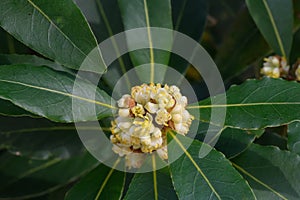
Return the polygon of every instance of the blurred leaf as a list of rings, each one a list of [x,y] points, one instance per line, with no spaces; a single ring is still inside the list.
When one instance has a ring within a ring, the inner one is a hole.
[[[172,15],[174,27],[174,30],[178,31],[188,36],[197,41],[199,41],[203,33],[207,18],[208,6],[208,0],[171,0],[172,10]],[[173,67],[180,72],[185,72],[188,66],[187,62],[174,54],[172,54],[169,65]],[[176,35],[174,39],[176,42]]]
[[[300,165],[300,157],[297,155],[286,151],[282,151],[275,147],[269,147],[252,144],[250,148],[246,151],[237,157],[232,160],[233,165],[240,171],[247,180],[253,189],[257,199],[270,199],[274,200],[278,199],[295,199],[295,200],[300,198],[300,173],[299,169]]]
[[[91,120],[95,120],[95,117],[102,118],[111,114],[111,99],[107,94],[90,83],[77,78],[74,86],[74,81],[75,77],[68,74],[57,72],[43,66],[13,65],[0,66],[0,97],[10,101],[26,110],[27,110],[37,115],[45,117],[53,121],[62,122],[84,121]],[[98,116],[92,116],[94,112]],[[95,99],[89,99],[94,96],[95,96]],[[76,91],[73,90],[76,86]]]
[[[143,0],[145,1],[137,0],[133,0],[129,1],[123,0],[119,0],[119,5],[121,12],[122,17],[125,30],[128,30],[138,28],[146,28],[147,26],[148,31],[136,31],[129,35],[131,36],[127,38],[127,44],[130,50],[138,41],[147,41],[147,44],[149,44],[149,50],[147,49],[132,51],[130,52],[130,56],[134,66],[137,66],[150,63],[148,67],[144,70],[138,71],[139,76],[143,82],[159,82],[153,80],[163,80],[165,69],[163,68],[160,70],[154,70],[155,63],[159,63],[161,64],[168,65],[169,62],[170,52],[163,51],[154,49],[155,44],[163,44],[171,50],[172,34],[171,32],[167,34],[155,34],[148,28],[155,27],[173,29],[171,11],[171,5],[170,0]]]
[[[76,185],[71,188],[66,195],[65,200],[77,200],[75,199],[83,200],[88,200],[93,199],[95,200],[102,199],[119,200],[121,197],[123,191],[125,179],[125,173],[123,172],[112,169],[102,164],[88,174],[83,178]]]
[[[288,125],[288,149],[291,151],[296,153],[300,155],[300,122],[294,122]]]
[[[177,153],[185,152],[181,157],[174,162],[170,164],[171,175],[175,189],[178,195],[179,199],[251,199],[255,199],[253,192],[247,183],[237,171],[232,166],[230,162],[226,159],[224,155],[213,149],[210,152],[205,158],[199,158],[199,151],[201,147],[209,148],[207,145],[198,141],[193,141],[186,151],[186,145],[191,139],[179,135],[175,136],[172,132],[170,135],[176,144],[172,145],[168,144],[169,159],[173,160],[172,156],[178,156],[173,153],[179,154]]]
[[[290,63],[292,63],[292,64],[296,62],[298,59],[299,57],[300,59],[300,44],[299,46],[300,40],[300,28],[294,35],[292,48],[290,58]]]
[[[286,58],[289,58],[292,43],[293,27],[293,5],[292,0],[246,0],[247,5],[252,16],[259,29],[266,40],[275,52],[275,53],[280,54]]]
[[[121,47],[119,47],[114,35],[124,31],[120,10],[118,4],[118,0],[89,0],[87,4],[87,0],[76,0],[76,2],[89,21],[92,29],[97,39],[100,43],[109,38],[111,42],[110,44],[116,55],[115,55],[118,59],[109,66],[108,65],[107,73],[103,74],[102,78],[109,86],[112,91],[117,82],[128,70],[132,65],[128,54],[120,56],[120,49],[124,48],[125,44]],[[130,85],[128,77],[127,84]],[[103,51],[103,56],[105,56],[105,51]]]
[[[0,156],[0,199],[27,198],[38,196],[48,193],[74,181],[88,171],[95,167],[97,161],[87,153],[81,154],[66,160],[62,160],[58,158],[40,161],[38,160],[32,160],[22,157],[14,156],[3,152]]]
[[[231,78],[246,70],[249,65],[265,56],[270,50],[269,46],[267,44],[261,34],[257,28],[248,12],[249,11],[244,10],[237,15],[234,23],[230,26],[228,31],[224,37],[224,41],[219,48],[218,52],[216,56],[215,61],[221,73],[224,80],[227,81]]]
[[[295,29],[299,29],[300,27],[300,1],[296,0],[293,0],[294,14],[294,27]]]
[[[83,125],[85,124],[76,127],[73,125],[58,124],[52,123],[45,119],[34,119],[26,117],[17,118],[1,117],[0,128],[0,146],[4,147],[10,152],[16,155],[28,157],[32,159],[42,159],[44,160],[52,158],[57,158],[66,159],[71,157],[84,151],[82,143],[78,136],[76,128],[83,130],[88,131],[92,131],[92,127]],[[100,129],[96,126],[94,130]]]
[[[135,174],[131,182],[128,190],[124,199],[125,200],[129,200],[134,199],[138,200],[149,199],[178,199],[174,190],[171,180],[168,168],[164,168],[154,172],[144,173],[139,173]]]
[[[206,0],[182,0],[184,1],[176,0],[172,0],[171,2],[172,8],[172,12],[173,22],[175,30],[187,35],[197,41],[199,41],[200,37],[201,37],[204,30],[204,27],[206,23],[206,19],[208,10],[208,1]]]
[[[13,37],[0,27],[0,53],[29,53],[30,49],[15,39]]]
[[[196,134],[196,139],[201,140],[199,141],[204,141],[205,136],[209,137],[212,139],[207,143],[210,144],[214,144],[215,140],[217,140],[217,142],[214,147],[215,148],[219,151],[223,153],[227,158],[231,158],[237,156],[249,147],[256,137],[260,136],[260,135],[263,131],[264,130],[255,131],[251,131],[236,129],[228,127],[224,128],[220,133],[220,128],[216,126],[212,125],[209,125],[209,123],[200,122],[197,135]],[[210,126],[210,129],[208,129],[209,127]]]
[[[287,139],[284,137],[275,132],[268,130],[259,138],[254,142],[257,144],[259,144],[263,146],[275,146],[283,150],[287,150]]]
[[[38,117],[33,114],[15,105],[9,101],[1,99],[0,100],[0,115],[11,116],[19,117],[21,116],[25,116]]]
[[[203,121],[218,125],[218,121],[210,121],[211,108],[214,108],[216,112],[223,112],[225,107],[227,109],[227,113],[225,121],[225,126],[242,129],[262,129],[266,127],[274,127],[289,123],[289,122],[300,119],[300,84],[296,82],[290,82],[285,80],[279,79],[264,78],[261,80],[248,80],[243,83],[244,84],[232,86],[227,92],[227,105],[218,105],[218,103],[211,105],[211,98],[199,102],[199,106],[193,105],[188,106],[188,110],[192,112],[197,109],[200,109],[201,114],[200,121]],[[218,102],[225,97],[221,96],[212,97],[214,102]]]
[[[79,69],[83,62],[87,57],[87,62],[84,70],[101,73],[106,70],[102,62],[100,51],[94,53],[88,56],[88,55],[97,45],[95,38],[88,24],[78,8],[73,2],[72,0],[54,0],[50,1],[44,0],[2,0],[0,3],[0,23],[3,29],[4,29],[26,45],[43,55],[57,61],[59,63],[74,69]]]

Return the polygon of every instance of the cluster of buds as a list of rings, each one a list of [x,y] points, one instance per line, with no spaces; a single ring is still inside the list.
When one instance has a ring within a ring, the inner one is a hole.
[[[264,59],[263,67],[261,69],[261,74],[262,74],[269,77],[276,78],[282,77],[284,78],[288,76],[289,70],[290,68],[288,64],[287,66],[287,62],[285,58],[284,57],[276,56],[269,56],[269,57]]]
[[[284,57],[276,56],[268,56],[270,57],[264,59],[265,62],[264,63],[262,68],[261,69],[261,74],[269,77],[276,78],[283,78],[289,80],[295,80],[300,81],[300,60],[299,60],[291,67],[288,65],[286,60]]]
[[[167,131],[171,129],[182,135],[186,135],[188,132],[193,119],[193,116],[185,109],[187,105],[187,98],[182,96],[178,87],[151,83],[152,84],[144,84],[140,86],[136,86],[131,89],[131,95],[127,94],[123,95],[121,99],[117,102],[118,106],[118,115],[112,123],[110,140],[113,144],[113,151],[121,156],[125,156],[126,164],[127,168],[138,168],[142,165],[145,155],[154,151],[163,159],[168,159],[167,148]]]

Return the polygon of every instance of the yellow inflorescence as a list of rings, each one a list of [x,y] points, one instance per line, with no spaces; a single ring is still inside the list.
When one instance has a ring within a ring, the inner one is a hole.
[[[158,84],[144,84],[140,86],[136,86],[131,89],[131,95],[127,94],[122,96],[122,97],[118,102],[118,114],[116,118],[112,123],[110,140],[113,144],[113,151],[121,156],[125,156],[126,163],[127,167],[137,168],[141,166],[146,153],[151,153],[155,150],[162,159],[168,159],[167,148],[166,130],[169,128],[174,130],[178,133],[183,135],[187,134],[193,119],[193,116],[185,109],[187,105],[187,98],[182,96],[178,87]]]

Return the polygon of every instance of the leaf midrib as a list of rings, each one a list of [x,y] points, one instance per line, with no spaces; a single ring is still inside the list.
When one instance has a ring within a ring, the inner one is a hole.
[[[283,105],[300,105],[300,102],[257,102],[259,103],[254,103],[236,104],[224,104],[206,105],[192,106],[188,106],[187,109],[191,109],[208,108],[216,108],[233,107],[239,107],[256,106],[266,106]]]
[[[84,57],[89,59],[90,60],[89,56],[80,49],[66,34],[55,24],[45,12],[42,12],[44,11],[30,0],[27,0],[30,5],[47,19],[51,25],[67,39],[75,49],[77,49]],[[96,39],[92,33],[95,42],[95,46],[98,46],[97,43]],[[100,52],[99,53],[99,54],[102,59],[102,56]]]
[[[236,164],[233,162],[232,161],[232,165],[240,171],[246,175],[259,184],[266,188],[279,197],[285,200],[288,200],[288,198],[287,198],[269,186],[262,181],[257,178],[248,172],[240,166]]]
[[[276,25],[275,20],[270,9],[270,7],[269,7],[267,2],[265,1],[267,0],[263,0],[263,3],[267,11],[268,15],[270,18],[271,23],[274,30],[277,41],[283,56],[286,58],[287,58],[287,55],[284,49],[282,40],[281,39],[280,35],[278,31],[278,29]]]
[[[203,178],[210,188],[215,195],[216,195],[217,199],[221,200],[221,197],[220,196],[212,185],[208,178],[206,177],[204,173],[201,169],[196,162],[185,148],[183,145],[174,134],[170,131],[171,132],[168,132],[180,147],[184,152],[186,155],[190,160],[195,167],[199,173]]]
[[[154,62],[155,64],[154,55],[153,46],[151,33],[150,26],[149,14],[147,4],[147,0],[144,0],[144,8],[146,21],[146,25],[148,34],[149,47],[150,51],[150,65],[151,69],[150,76],[150,82],[153,83],[154,81]]]
[[[91,103],[92,103],[105,107],[112,109],[115,109],[115,107],[111,105],[98,101],[93,100],[78,96],[68,93],[56,90],[43,87],[32,85],[29,84],[16,81],[1,79],[0,78],[0,82],[3,82],[12,84],[21,85],[27,87],[32,88],[43,91],[47,91],[53,93],[58,94],[69,97],[74,98]]]

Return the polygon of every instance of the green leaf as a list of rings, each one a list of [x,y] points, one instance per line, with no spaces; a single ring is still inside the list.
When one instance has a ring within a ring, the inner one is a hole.
[[[300,122],[294,122],[288,125],[288,149],[291,151],[296,153],[300,155]]]
[[[71,188],[66,195],[65,200],[74,200],[78,199],[81,200],[85,200],[96,199],[94,200],[103,199],[118,200],[121,198],[124,186],[125,180],[125,173],[120,171],[115,170],[101,164],[95,169],[88,174],[83,178],[76,185]]]
[[[299,18],[300,14],[300,2],[296,0],[293,0],[294,14],[294,27],[295,29],[299,29],[300,27],[300,16]]]
[[[84,148],[81,141],[78,136],[76,129],[84,130],[86,132],[95,130],[99,130],[99,127],[93,127],[83,124],[76,127],[74,125],[64,124],[59,124],[53,123],[45,119],[34,119],[27,117],[14,118],[10,117],[0,117],[1,122],[0,131],[0,147],[3,147],[11,153],[16,155],[28,157],[32,159],[42,159],[44,160],[52,158],[56,158],[67,159],[79,153],[83,152]]]
[[[240,171],[247,180],[253,189],[257,199],[295,199],[295,200],[300,198],[300,173],[299,169],[300,165],[300,157],[297,155],[286,151],[282,151],[275,147],[269,147],[252,144],[250,148],[242,154],[232,160],[233,165]]]
[[[174,159],[174,155],[183,151],[184,153],[181,157],[174,162],[170,164],[171,175],[175,189],[178,195],[179,199],[255,199],[253,192],[247,183],[237,171],[232,166],[230,162],[226,159],[224,155],[213,149],[210,152],[205,158],[199,158],[199,151],[201,147],[210,148],[205,144],[198,141],[193,141],[186,151],[185,145],[189,143],[191,139],[179,135],[175,136],[173,133],[169,133],[175,143],[174,145],[168,144],[169,160]]]
[[[111,103],[111,98],[104,92],[92,84],[78,78],[74,86],[74,81],[75,77],[68,74],[55,71],[43,66],[14,65],[0,66],[0,98],[8,100],[20,107],[37,115],[45,117],[53,121],[60,122],[67,122],[80,121],[95,120],[96,117],[99,119],[112,114],[111,111],[114,107],[110,105]],[[95,99],[89,99],[94,96],[95,96]],[[94,111],[97,115],[93,116]],[[76,91],[72,90],[76,87]]]
[[[102,73],[106,68],[102,61],[100,51],[96,50],[96,52],[91,55],[88,54],[97,46],[96,40],[88,24],[80,11],[72,0],[54,0],[50,2],[46,0],[4,0],[0,2],[0,26],[20,41],[27,45],[41,54],[73,69],[79,69],[83,61],[87,58],[86,62],[84,65],[84,70]]]
[[[0,100],[0,115],[8,116],[12,116],[17,117],[25,116],[38,117],[31,113],[15,105],[9,101],[1,99]]]
[[[120,10],[118,4],[118,0],[90,0],[88,4],[85,0],[76,0],[76,2],[83,12],[89,21],[92,29],[98,41],[101,42],[109,38],[112,43],[112,48],[115,52],[117,57],[117,62],[113,62],[109,67],[108,65],[107,73],[103,74],[102,78],[109,86],[112,91],[117,82],[128,70],[132,65],[128,54],[120,56],[120,48],[117,44],[114,35],[124,31]],[[128,77],[126,77],[126,84],[130,86],[130,82]]]
[[[283,150],[287,150],[287,138],[283,136],[282,136],[277,133],[273,131],[267,130],[260,138],[255,141],[256,144],[259,144],[265,146],[275,146]]]
[[[293,5],[292,0],[246,0],[247,5],[252,16],[255,22],[268,43],[277,54],[280,54],[286,58],[289,58],[292,43],[293,27]]]
[[[200,109],[201,116],[200,117],[200,121],[209,122],[218,126],[219,122],[214,120],[210,122],[210,115],[212,107],[217,112],[222,112],[224,108],[227,108],[227,115],[225,121],[225,126],[242,129],[262,129],[266,127],[274,127],[289,123],[292,121],[300,119],[300,84],[296,82],[290,82],[285,80],[279,79],[264,78],[261,80],[246,80],[243,84],[236,86],[232,86],[227,92],[227,104],[225,105],[218,104],[220,98],[224,96],[218,96],[212,97],[216,105],[211,105],[211,98],[199,102],[199,105],[192,105],[188,106],[188,110],[192,112],[197,109]]]
[[[0,27],[0,53],[29,53],[30,49],[15,39],[8,33]]]
[[[197,135],[196,134],[196,139],[201,140],[199,141],[204,141],[205,136],[212,138],[207,142],[207,144],[212,145],[216,142],[214,146],[217,150],[222,152],[227,158],[231,158],[236,156],[238,155],[249,147],[256,137],[260,135],[263,131],[264,130],[254,131],[250,131],[238,129],[236,129],[228,127],[221,129],[219,127],[212,125],[209,125],[209,123],[200,122]],[[208,129],[209,127],[210,126],[210,129]]]
[[[199,41],[203,33],[207,18],[208,6],[208,0],[171,0],[172,10],[172,15],[174,27],[174,30],[178,31],[188,36],[197,41]],[[180,72],[187,70],[188,64],[186,61],[172,53],[169,66],[173,67]],[[174,39],[176,40],[176,36]]]
[[[69,73],[73,75],[75,75],[75,73],[71,70],[62,66],[59,64],[49,60],[33,55],[27,55],[9,54],[0,54],[0,65],[8,65],[25,64],[35,66],[43,66],[43,65],[53,69],[57,71],[60,71]]]
[[[124,199],[125,200],[129,200],[134,199],[138,200],[149,199],[178,199],[174,190],[171,180],[168,168],[164,168],[153,172],[145,173],[139,173],[135,174],[131,182],[128,190]]]
[[[30,198],[48,193],[74,181],[87,172],[94,168],[97,162],[93,157],[86,153],[81,154],[66,160],[62,160],[58,158],[40,161],[38,160],[31,160],[23,157],[15,156],[5,153],[0,154],[0,199],[26,198]]]
[[[146,82],[162,82],[165,73],[165,69],[155,70],[155,63],[159,63],[161,64],[168,65],[169,62],[170,52],[167,52],[153,49],[156,45],[154,44],[163,42],[168,47],[171,49],[172,36],[171,31],[169,35],[161,34],[162,39],[156,40],[160,37],[156,34],[155,39],[149,27],[156,27],[172,29],[171,5],[170,0],[133,0],[129,1],[123,0],[119,0],[119,5],[121,12],[122,17],[125,30],[147,27],[148,31],[137,31],[130,35],[130,37],[127,37],[127,43],[130,50],[134,44],[135,45],[137,39],[141,38],[149,43],[149,50],[138,50],[130,52],[130,56],[134,66],[137,66],[150,63],[148,67],[144,70],[138,71],[141,80],[148,80]]]
[[[236,76],[247,69],[249,65],[257,60],[261,60],[263,56],[270,52],[270,48],[257,28],[251,17],[247,11],[243,11],[237,15],[235,20],[233,24],[229,27],[228,32],[224,36],[224,41],[218,49],[218,51],[215,60],[216,63],[224,80],[227,81]]]
[[[290,58],[291,63],[295,63],[298,59],[299,57],[300,59],[300,48],[299,44],[300,40],[300,28],[294,35],[292,48]]]

